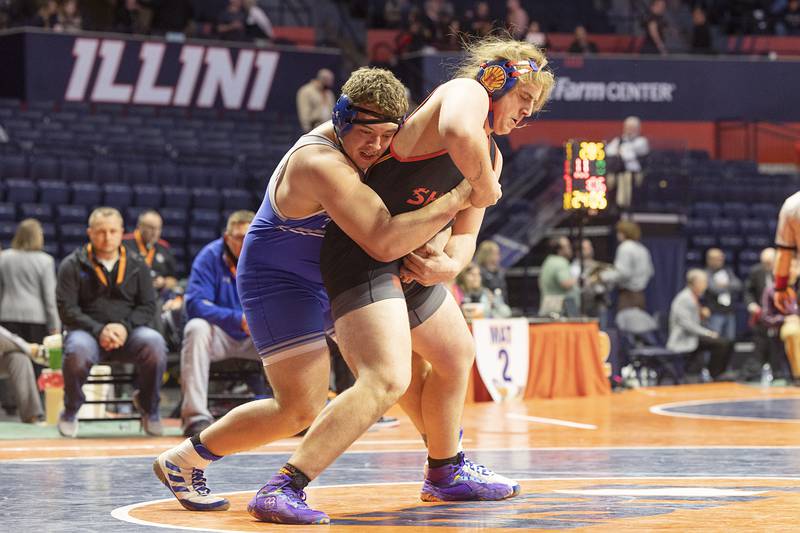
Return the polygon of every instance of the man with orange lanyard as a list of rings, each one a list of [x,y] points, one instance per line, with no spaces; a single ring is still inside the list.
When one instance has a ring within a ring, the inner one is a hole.
[[[108,207],[99,207],[90,214],[87,232],[90,242],[74,251],[63,260],[58,271],[56,297],[60,318],[67,333],[63,348],[64,410],[59,416],[58,429],[63,436],[76,437],[78,430],[77,412],[86,399],[81,389],[93,366],[101,361],[133,362],[136,367],[138,376],[138,389],[134,394],[134,403],[142,417],[142,427],[148,435],[159,436],[163,433],[158,409],[162,376],[166,365],[166,347],[163,337],[152,326],[155,315],[156,299],[147,265],[137,257],[127,253],[126,247],[122,246],[123,220],[118,210]]]
[[[139,215],[136,228],[133,232],[123,236],[123,242],[131,253],[138,254],[143,261],[151,268],[151,274],[153,278],[153,286],[158,291],[171,291],[177,286],[176,271],[176,260],[167,242],[160,238],[163,224],[160,214],[154,210],[146,210]]]
[[[252,211],[242,211],[233,212],[228,218],[225,232],[222,237],[206,245],[194,259],[185,295],[186,313],[189,320],[184,329],[184,338],[181,353],[181,371],[182,401],[181,414],[183,430],[186,436],[195,435],[210,425],[214,420],[207,407],[207,400],[210,363],[229,358],[260,360],[252,339],[246,319],[241,307],[236,284],[236,267],[246,233],[255,215]]]

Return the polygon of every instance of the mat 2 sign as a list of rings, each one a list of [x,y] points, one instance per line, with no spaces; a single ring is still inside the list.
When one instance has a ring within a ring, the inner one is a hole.
[[[480,376],[493,400],[499,402],[523,398],[528,379],[529,367],[529,326],[526,318],[514,319],[477,319],[472,322],[473,333],[476,349],[476,362]]]
[[[272,85],[279,57],[279,52],[240,48],[234,62],[230,48],[187,44],[181,45],[178,57],[167,53],[168,45],[162,42],[132,42],[114,39],[76,38],[72,52],[75,59],[64,97],[68,101],[86,101],[105,103],[129,104],[210,108],[215,106],[218,98],[225,109],[246,109],[252,111],[264,110]],[[127,49],[139,48],[135,83],[125,83],[117,80]],[[175,79],[173,83],[159,84],[158,79]]]

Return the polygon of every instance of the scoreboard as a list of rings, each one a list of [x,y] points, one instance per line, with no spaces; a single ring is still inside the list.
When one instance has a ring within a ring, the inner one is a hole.
[[[563,209],[568,210],[578,210],[582,209],[603,210],[608,207],[607,195],[605,146],[603,142],[569,140],[565,145],[564,178],[565,186],[563,197]]]

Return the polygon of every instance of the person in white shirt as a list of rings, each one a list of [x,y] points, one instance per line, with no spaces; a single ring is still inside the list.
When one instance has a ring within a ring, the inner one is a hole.
[[[641,186],[643,177],[642,172],[641,159],[650,152],[649,142],[646,137],[641,135],[641,123],[639,118],[635,116],[629,116],[624,121],[622,135],[614,138],[606,145],[605,150],[606,155],[609,159],[610,167],[614,158],[619,158],[620,168],[613,172],[609,172],[609,185],[611,189],[616,185],[616,197],[617,205],[621,208],[628,208],[631,204],[634,181],[637,187]]]

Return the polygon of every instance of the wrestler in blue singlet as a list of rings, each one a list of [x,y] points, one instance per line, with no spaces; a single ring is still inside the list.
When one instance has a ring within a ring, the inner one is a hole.
[[[307,145],[326,145],[339,152],[339,146],[324,136],[311,133],[302,136],[284,156],[270,178],[266,195],[247,233],[237,267],[237,288],[255,346],[266,365],[297,355],[326,347],[324,335],[333,331],[329,303],[321,278],[319,264],[320,250],[326,227],[330,219],[324,211],[299,219],[284,217],[276,205],[276,189],[294,152]]]

